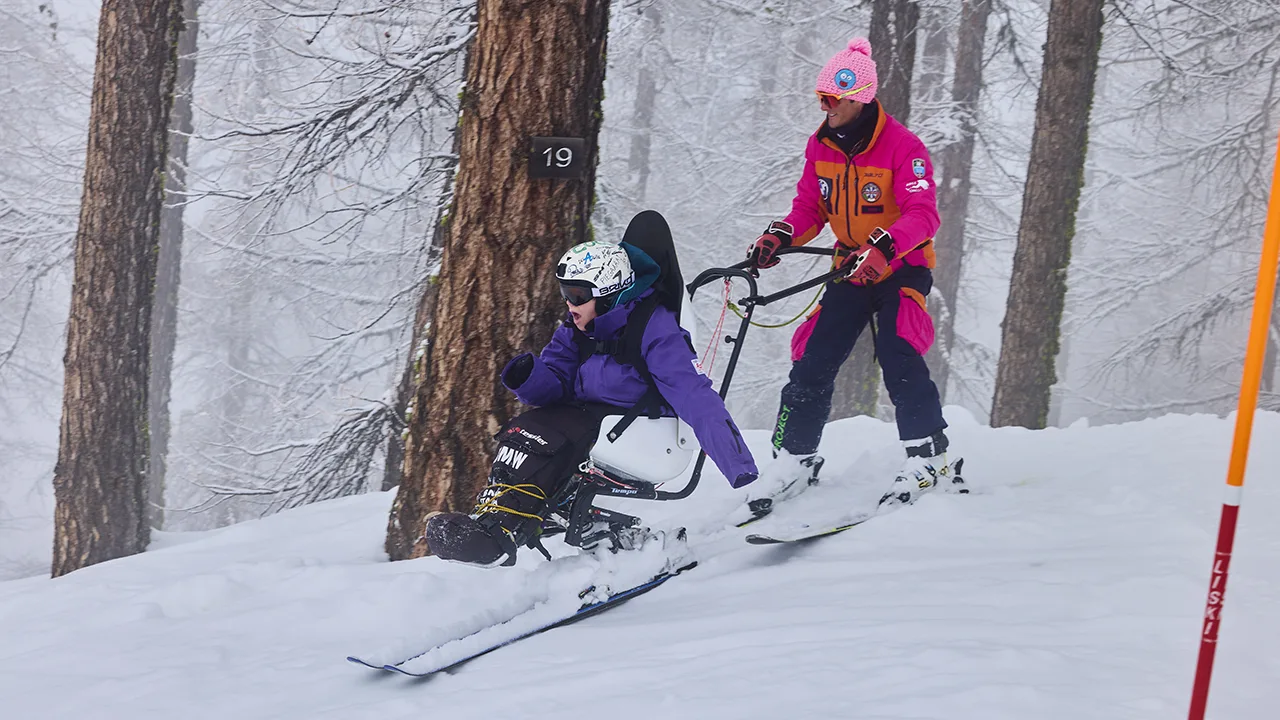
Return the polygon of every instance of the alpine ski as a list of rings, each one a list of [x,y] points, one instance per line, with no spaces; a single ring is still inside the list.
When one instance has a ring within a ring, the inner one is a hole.
[[[676,576],[697,566],[694,562],[677,569],[661,573],[645,583],[610,595],[605,599],[587,603],[571,614],[540,625],[534,628],[515,631],[507,637],[496,639],[492,642],[459,658],[440,663],[422,666],[414,661],[450,644],[464,641],[484,632],[491,632],[502,625],[519,625],[518,620],[534,611],[528,611],[497,626],[488,627],[462,638],[455,639],[395,663],[381,664],[353,656],[346,657],[349,662],[371,668],[389,671],[415,677],[424,677],[452,669],[501,648],[535,635],[582,620],[618,606],[661,585]],[[597,589],[592,585],[579,593],[579,598],[585,598]]]
[[[845,531],[864,523],[874,517],[876,513],[867,513],[833,525],[819,526],[803,525],[794,530],[767,535],[763,534],[753,534],[747,535],[746,540],[749,544],[763,545],[789,543],[798,542],[831,536]]]

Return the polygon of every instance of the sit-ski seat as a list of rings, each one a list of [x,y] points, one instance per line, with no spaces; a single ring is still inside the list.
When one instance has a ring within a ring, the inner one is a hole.
[[[640,416],[613,442],[606,437],[621,416],[611,416],[605,418],[590,457],[595,466],[621,479],[640,480],[656,484],[674,480],[687,470],[700,449],[692,429],[686,422],[674,417],[649,418]],[[682,317],[680,325],[689,333],[695,347],[694,323],[690,312],[689,317]]]
[[[643,481],[656,484],[675,479],[685,472],[700,450],[691,427],[675,417],[650,418],[639,416],[612,442],[608,436],[618,422],[618,417],[605,417],[590,458],[595,466],[621,479]],[[653,286],[661,304],[674,312],[681,327],[687,331],[696,349],[695,323],[691,313],[682,312],[686,293],[670,229],[665,220],[655,211],[643,211],[633,218],[623,237],[624,242],[643,251],[658,264],[661,271]]]

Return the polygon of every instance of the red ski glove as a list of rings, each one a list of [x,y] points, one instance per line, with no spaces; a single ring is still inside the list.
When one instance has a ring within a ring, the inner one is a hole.
[[[775,256],[780,248],[792,246],[793,226],[783,221],[773,221],[765,232],[749,249],[748,256],[753,268],[758,269],[770,268],[778,264],[781,260]]]
[[[877,282],[888,273],[888,266],[894,255],[893,239],[882,228],[876,228],[871,234],[869,241],[860,251],[847,257],[843,265],[848,271],[849,283],[860,285],[869,285]]]

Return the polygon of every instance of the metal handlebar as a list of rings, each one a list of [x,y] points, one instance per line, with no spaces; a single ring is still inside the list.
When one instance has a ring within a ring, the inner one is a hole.
[[[692,281],[686,285],[686,289],[691,299],[698,288],[708,284],[718,279],[736,277],[747,281],[751,290],[751,294],[755,296],[757,289],[756,276],[748,270],[734,266],[723,268],[710,268],[702,272]]]
[[[836,248],[827,248],[804,246],[796,246],[794,247],[784,247],[775,252],[775,256],[781,256],[791,254],[804,254],[834,256]],[[747,269],[752,267],[752,260],[749,258],[728,267],[735,269]]]

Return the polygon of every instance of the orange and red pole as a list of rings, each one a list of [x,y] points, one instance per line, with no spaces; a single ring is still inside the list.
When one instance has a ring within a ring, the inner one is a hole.
[[[1261,381],[1280,260],[1280,150],[1278,147],[1263,238],[1263,246],[1259,266],[1234,437],[1227,477],[1227,484],[1204,618],[1200,647],[1188,720],[1203,720],[1205,712],[1235,534],[1253,423]]]

